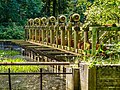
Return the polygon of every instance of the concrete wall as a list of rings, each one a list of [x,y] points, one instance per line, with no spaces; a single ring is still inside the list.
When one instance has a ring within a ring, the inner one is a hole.
[[[80,80],[81,90],[120,90],[120,65],[101,65],[103,66],[97,65],[95,66],[91,68],[90,69],[89,65],[85,64],[86,63],[81,63],[80,66]]]

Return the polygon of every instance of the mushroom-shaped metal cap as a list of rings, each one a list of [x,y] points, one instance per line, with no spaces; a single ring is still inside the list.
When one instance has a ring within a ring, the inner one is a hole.
[[[28,26],[30,26],[30,20],[28,20],[27,23]]]
[[[78,22],[80,19],[80,15],[76,13],[72,15],[71,18],[73,22]]]
[[[59,18],[59,22],[62,23],[66,22],[66,16],[65,15],[61,15]]]
[[[33,19],[29,19],[28,21],[28,25],[33,26],[34,24],[34,20]]]
[[[34,21],[34,25],[40,25],[40,19],[39,18],[35,18]]]
[[[42,24],[47,22],[47,18],[46,17],[42,17],[41,20]]]
[[[49,22],[54,23],[56,22],[56,18],[54,16],[50,16],[52,17],[49,17]]]

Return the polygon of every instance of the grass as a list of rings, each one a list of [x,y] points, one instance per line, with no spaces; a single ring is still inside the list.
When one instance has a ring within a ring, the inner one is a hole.
[[[44,66],[39,66],[35,65],[37,66],[33,65],[35,66],[28,65],[22,66],[18,65],[14,66],[8,65],[10,66],[2,66],[4,65],[0,66],[0,71],[1,73],[6,72],[7,72],[10,67],[11,72],[35,72],[39,71],[39,68],[47,68]],[[18,58],[16,59],[10,59],[0,60],[0,62],[27,62],[25,60]]]
[[[20,52],[12,50],[0,50],[0,55],[1,57],[6,56],[13,56],[21,54],[20,53]]]
[[[8,72],[9,67],[12,73],[13,72],[35,72],[39,71],[39,68],[47,68],[44,66],[40,66],[36,65],[32,66],[33,65],[27,65],[23,66],[22,64],[22,66],[18,65],[10,66],[12,65],[6,66],[2,65],[1,67],[0,65],[0,71],[1,73]],[[21,54],[20,53],[20,52],[12,50],[0,50],[0,58],[3,58],[1,59],[0,60],[0,62],[26,62],[26,60],[19,58],[14,59],[10,58],[6,58],[6,56],[13,56]]]
[[[90,68],[94,67],[96,64],[100,65],[104,65],[108,64],[106,65],[115,64],[120,64],[120,58],[108,58],[104,59],[100,57],[90,57],[86,59],[85,62],[86,63],[88,64]]]

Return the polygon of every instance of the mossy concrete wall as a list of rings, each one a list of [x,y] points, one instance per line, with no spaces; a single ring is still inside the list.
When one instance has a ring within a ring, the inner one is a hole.
[[[80,65],[80,82],[81,90],[120,90],[120,65],[116,64],[118,65],[95,65],[94,67],[90,68],[88,64],[82,63]]]

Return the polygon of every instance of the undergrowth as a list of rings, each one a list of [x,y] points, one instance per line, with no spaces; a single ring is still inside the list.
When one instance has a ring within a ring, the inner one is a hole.
[[[40,68],[44,68],[45,70],[46,66],[32,65],[21,65],[23,66],[17,65],[12,65],[14,66],[10,65],[5,66],[7,65],[1,65],[0,68],[0,73],[8,72],[9,67],[10,69],[10,71],[13,72],[35,72],[39,71]],[[12,50],[0,50],[0,62],[5,62],[3,63],[8,62],[12,62],[10,63],[15,62],[28,62],[24,59],[20,58],[19,57],[14,59],[12,58],[7,58],[7,56],[11,56],[20,55],[20,52]]]
[[[0,50],[0,55],[1,57],[6,56],[13,56],[21,54],[20,53],[20,52],[13,50]]]
[[[34,66],[30,65],[23,65],[25,66],[21,65],[23,66],[17,65],[13,65],[15,66],[9,65],[10,66],[6,65],[8,66],[2,66],[4,65],[0,66],[0,72],[7,72],[10,67],[10,71],[13,72],[35,72],[39,71],[40,68],[47,68],[45,66],[41,66],[35,65]],[[26,62],[26,60],[18,58],[16,59],[7,59],[7,58],[3,60],[0,60],[0,62],[12,62],[10,63],[15,62]]]

